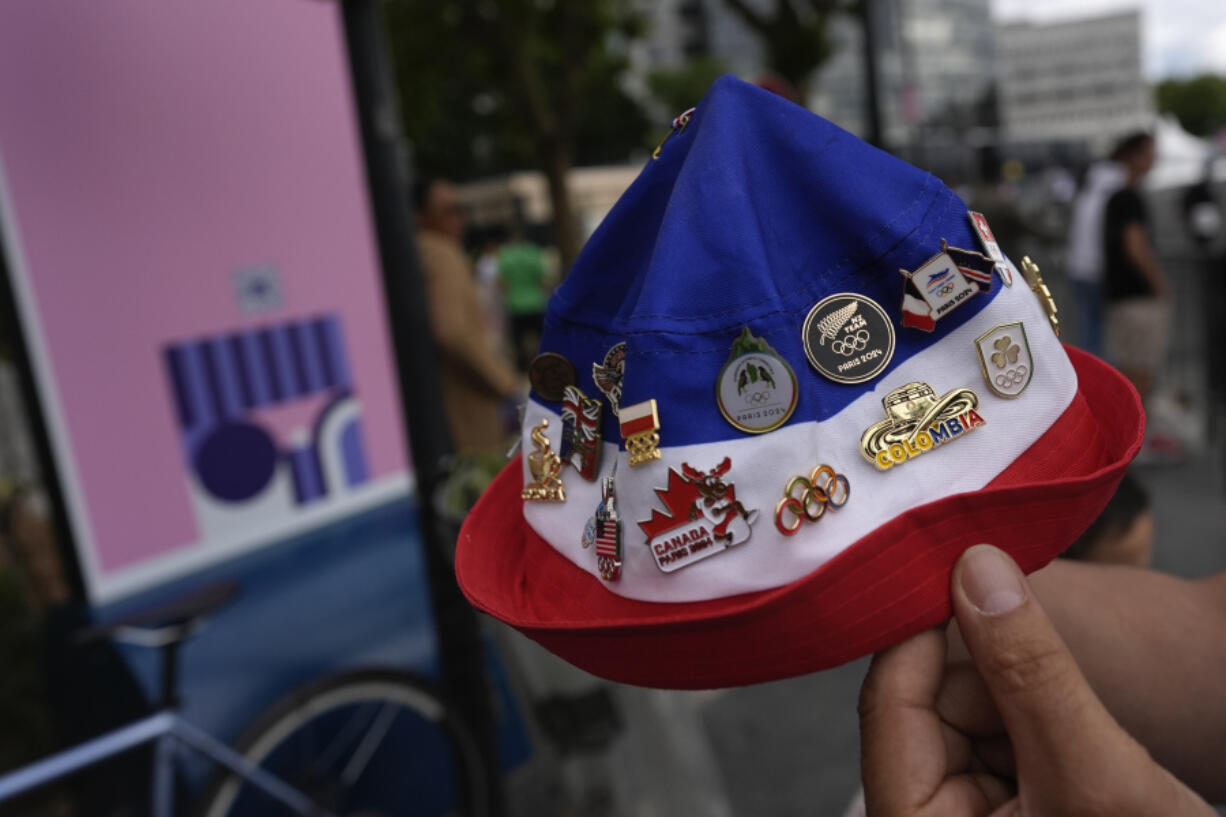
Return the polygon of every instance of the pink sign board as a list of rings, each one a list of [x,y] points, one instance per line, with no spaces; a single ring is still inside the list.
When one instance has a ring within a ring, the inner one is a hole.
[[[33,362],[88,592],[95,602],[111,599],[409,493],[411,481],[338,4],[283,0],[166,3],[161,0],[41,0],[0,6],[0,205],[6,257]]]

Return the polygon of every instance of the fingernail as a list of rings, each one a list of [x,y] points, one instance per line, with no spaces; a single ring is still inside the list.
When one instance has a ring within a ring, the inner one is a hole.
[[[978,545],[968,550],[961,558],[959,581],[968,600],[981,612],[988,615],[998,615],[1013,610],[1025,600],[1026,594],[1018,568],[998,549],[988,545]]]

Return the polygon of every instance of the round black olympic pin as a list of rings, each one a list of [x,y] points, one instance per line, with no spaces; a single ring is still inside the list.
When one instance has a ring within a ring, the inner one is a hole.
[[[804,323],[802,337],[806,356],[817,371],[830,380],[846,384],[863,383],[881,374],[890,362],[895,351],[895,334],[891,321],[881,306],[869,298],[856,293],[838,293],[824,298],[811,309]]]

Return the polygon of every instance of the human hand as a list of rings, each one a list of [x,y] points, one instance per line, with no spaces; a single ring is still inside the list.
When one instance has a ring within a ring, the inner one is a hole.
[[[953,570],[952,597],[955,616],[973,662],[946,667],[946,637],[942,631],[928,631],[881,652],[874,659],[861,691],[862,771],[868,817],[1004,817],[1080,815],[1214,817],[1213,809],[1153,760],[1113,719],[1093,692],[1012,560],[998,549],[980,545],[966,551]]]

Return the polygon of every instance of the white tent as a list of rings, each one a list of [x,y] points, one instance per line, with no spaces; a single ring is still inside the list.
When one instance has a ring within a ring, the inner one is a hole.
[[[1210,141],[1194,136],[1183,129],[1174,116],[1168,114],[1158,119],[1154,132],[1156,141],[1157,156],[1155,164],[1144,184],[1148,190],[1163,190],[1188,186],[1204,179],[1207,163],[1216,158],[1214,169],[1214,180],[1226,181],[1226,160]]]

